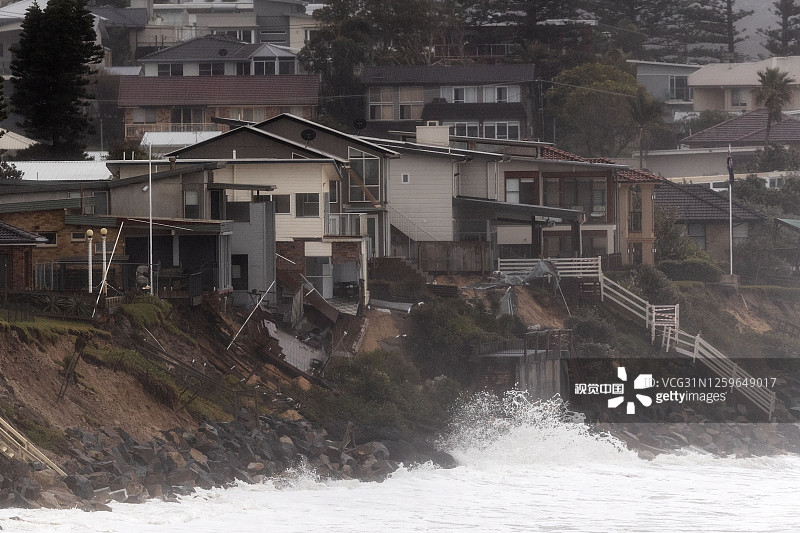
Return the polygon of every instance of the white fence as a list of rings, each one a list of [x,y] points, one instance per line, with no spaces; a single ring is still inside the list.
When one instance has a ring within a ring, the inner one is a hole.
[[[598,278],[601,274],[601,257],[593,257],[591,258],[550,258],[545,260],[553,264],[562,278],[573,277],[593,277]],[[535,265],[539,263],[540,259],[507,259],[499,258],[497,270],[506,274],[515,275],[524,274],[530,271]]]
[[[680,320],[679,305],[654,305],[612,280],[604,276],[601,270],[600,257],[595,258],[568,258],[548,259],[557,269],[561,277],[596,277],[600,284],[601,301],[610,300],[627,311],[636,319],[641,320],[644,326],[651,333],[651,342],[655,342],[657,334],[662,334],[662,345],[667,352],[672,348],[677,352],[698,359],[727,383],[729,383],[768,415],[771,420],[774,413],[776,396],[774,391],[744,370],[722,353],[697,335],[693,337],[680,329]],[[498,259],[498,270],[507,274],[523,274],[529,271],[537,260],[525,259]]]
[[[662,344],[667,351],[673,349],[677,352],[691,357],[695,360],[699,360],[725,381],[723,383],[733,390],[734,388],[772,418],[775,409],[776,395],[767,385],[732,361],[698,335],[694,336],[678,329],[667,329]]]

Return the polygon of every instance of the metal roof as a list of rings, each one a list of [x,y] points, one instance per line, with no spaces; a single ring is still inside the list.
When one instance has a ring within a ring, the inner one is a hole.
[[[706,65],[688,76],[688,86],[693,87],[707,86],[716,88],[728,86],[758,87],[760,83],[757,73],[768,68],[778,68],[789,73],[795,80],[794,86],[800,83],[800,56],[791,56],[787,57],[776,57],[755,62],[739,63],[718,63]]]
[[[775,222],[778,223],[795,231],[800,232],[800,220],[792,219],[777,219],[776,217]]]
[[[63,181],[78,180],[106,180],[110,178],[111,174],[106,167],[105,161],[86,160],[88,161],[14,161],[13,163],[17,169],[23,172],[22,180],[59,180]]]

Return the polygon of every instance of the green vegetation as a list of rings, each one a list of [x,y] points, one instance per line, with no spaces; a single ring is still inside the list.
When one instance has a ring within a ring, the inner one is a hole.
[[[0,330],[11,331],[15,331],[22,342],[37,342],[49,344],[54,344],[62,335],[70,335],[87,334],[104,338],[110,338],[110,333],[96,328],[90,323],[39,317],[33,322],[17,322],[10,324],[0,320]]]
[[[31,410],[24,406],[12,406],[0,400],[0,414],[18,430],[24,434],[37,447],[55,451],[66,452],[69,448],[65,437],[62,432],[51,427],[44,419],[37,415]]]
[[[142,385],[145,391],[163,404],[170,406],[175,406],[179,395],[179,390],[173,379],[164,371],[162,367],[150,361],[136,351],[124,349],[103,349],[87,348],[83,353],[86,358],[115,370],[120,370],[136,378]]]
[[[384,426],[407,430],[421,424],[425,426],[443,421],[447,414],[447,408],[458,395],[460,388],[453,380],[442,377],[432,380],[424,380],[416,367],[396,352],[378,350],[347,359],[341,358],[333,359],[326,370],[326,380],[336,386],[334,392],[315,387],[308,393],[303,410],[308,416],[322,422],[332,420],[350,420],[360,424]]]
[[[689,258],[681,261],[672,260],[662,261],[657,265],[658,269],[664,273],[668,278],[674,281],[689,281],[718,282],[722,276],[723,272],[720,268],[710,261],[698,258]]]

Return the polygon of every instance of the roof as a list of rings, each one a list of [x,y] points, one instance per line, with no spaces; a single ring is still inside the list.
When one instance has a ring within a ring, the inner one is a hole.
[[[286,57],[293,58],[297,55],[285,47],[264,43],[246,43],[227,36],[211,34],[191,39],[142,57],[139,61],[143,63],[166,62],[205,61],[213,60],[220,61],[229,61],[247,59],[254,57]]]
[[[62,181],[79,180],[104,180],[109,179],[111,174],[106,167],[105,161],[87,160],[89,161],[14,161],[13,163],[17,169],[23,172],[22,180],[58,180]]]
[[[732,145],[741,146],[763,145],[765,141],[768,111],[764,108],[739,115],[721,123],[684,138],[682,142],[694,148]],[[771,124],[770,133],[770,142],[796,143],[800,142],[800,119],[782,113],[782,121]]]
[[[776,57],[755,62],[739,63],[718,63],[706,65],[688,76],[688,86],[693,87],[703,87],[740,86],[755,87],[760,85],[757,73],[768,68],[778,68],[789,73],[795,80],[795,84],[800,84],[800,56],[790,56],[788,57]]]
[[[149,77],[121,77],[118,100],[120,107],[152,107],[182,105],[257,105],[262,106],[317,105],[320,82],[319,75],[276,75],[267,76]]]
[[[140,145],[144,147],[152,144],[153,146],[175,148],[175,149],[191,145],[196,143],[205,141],[209,139],[220,135],[223,132],[217,131],[203,131],[199,132],[145,132],[142,138]]]
[[[729,201],[727,197],[703,185],[683,184],[677,184],[664,180],[655,192],[655,202],[659,207],[677,210],[677,219],[683,221],[727,221],[729,217]],[[763,220],[763,216],[755,211],[733,201],[733,220],[739,222],[754,222]]]
[[[367,85],[406,85],[410,84],[435,85],[449,85],[458,84],[477,85],[533,82],[535,78],[533,64],[474,64],[470,65],[450,65],[397,66],[363,67],[361,75],[361,82]]]
[[[32,245],[47,242],[47,238],[41,236],[37,234],[29,232],[6,223],[0,220],[0,245]]]
[[[622,183],[660,183],[664,178],[642,169],[637,169],[628,167],[617,171],[616,181]],[[612,160],[604,158],[592,158],[588,160],[593,163],[612,164],[617,164]]]
[[[104,21],[107,25],[128,27],[133,28],[146,28],[148,17],[146,8],[136,8],[128,7],[124,8],[116,7],[88,7],[89,11]]]
[[[800,220],[794,219],[780,219],[776,218],[775,221],[776,225],[778,224],[800,233]]]
[[[254,127],[268,132],[269,125],[275,122],[286,120],[296,122],[309,128],[325,132],[332,135],[363,145],[367,145],[388,155],[398,155],[398,153],[388,148],[372,142],[360,137],[348,134],[301,117],[287,113],[283,113],[255,125]]]
[[[11,150],[22,150],[38,143],[38,142],[15,132],[3,129],[0,129],[0,150],[4,151]]]

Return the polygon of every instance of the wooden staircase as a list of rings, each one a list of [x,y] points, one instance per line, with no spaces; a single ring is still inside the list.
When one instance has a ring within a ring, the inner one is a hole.
[[[8,422],[0,417],[0,451],[8,457],[17,459],[23,461],[39,461],[56,472],[61,476],[68,475],[43,453],[30,442],[22,433],[18,431]]]
[[[654,305],[650,303],[604,275],[601,268],[601,257],[595,258],[561,258],[548,260],[555,266],[561,278],[587,278],[594,277],[600,284],[600,298],[603,303],[612,302],[617,310],[624,310],[624,315],[633,320],[642,323],[650,335],[652,344],[661,335],[662,346],[667,352],[671,350],[699,361],[727,383],[747,383],[748,386],[735,388],[772,419],[775,409],[776,393],[766,386],[760,385],[759,381],[698,335],[693,336],[680,329],[680,320],[679,305]],[[498,270],[508,274],[522,274],[531,269],[537,260],[508,260],[498,259]]]

